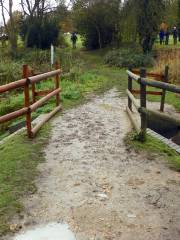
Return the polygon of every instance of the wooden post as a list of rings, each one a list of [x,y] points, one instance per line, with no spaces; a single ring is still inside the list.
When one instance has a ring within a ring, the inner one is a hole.
[[[160,110],[162,112],[164,112],[165,99],[166,95],[166,90],[163,90],[162,93],[161,101]],[[169,66],[165,66],[164,81],[166,83],[168,83],[168,78],[169,70]]]
[[[35,103],[36,101],[36,94],[35,94],[36,92],[36,88],[35,83],[32,83],[32,102]],[[31,70],[31,76],[34,76],[34,72],[35,71]]]
[[[132,79],[128,74],[128,89],[131,93],[132,91]],[[131,111],[132,111],[132,102],[129,96],[128,97],[128,106]],[[131,71],[131,69],[128,70]]]
[[[59,89],[60,83],[60,77],[58,73],[55,77],[55,88],[58,89]],[[60,104],[60,94],[59,92],[56,96],[56,106],[59,106]],[[60,67],[59,63],[57,62],[56,61],[55,66],[55,67],[57,71]]]
[[[139,135],[140,141],[144,142],[146,141],[146,137],[147,121],[147,117],[145,113],[141,113],[141,131]],[[140,84],[140,107],[146,108],[146,85],[141,83]],[[146,69],[141,69],[140,72],[140,76],[141,78],[145,78],[146,76]]]
[[[29,107],[30,107],[30,103],[29,88],[29,83],[28,76],[29,74],[28,69],[28,65],[23,65],[23,77],[26,78],[26,83],[24,89],[25,105],[26,108],[27,106],[28,110],[26,114],[26,124],[28,137],[31,138],[32,136],[31,128],[32,130],[31,123],[31,113]]]

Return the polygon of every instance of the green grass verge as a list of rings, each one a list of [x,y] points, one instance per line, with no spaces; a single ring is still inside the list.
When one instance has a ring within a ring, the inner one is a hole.
[[[149,155],[153,153],[156,153],[160,156],[167,161],[170,166],[178,171],[180,171],[180,155],[174,150],[162,142],[151,136],[147,135],[147,140],[145,143],[141,143],[138,139],[138,137],[136,133],[132,132],[126,136],[125,141],[126,145],[131,147],[137,151],[146,151]]]
[[[49,125],[46,125],[40,132],[35,139],[32,140],[28,139],[24,133],[14,136],[6,141],[0,145],[0,237],[10,231],[9,224],[10,219],[16,214],[23,210],[23,206],[20,202],[20,198],[26,194],[36,192],[36,187],[34,183],[34,179],[38,173],[37,169],[37,165],[44,160],[42,149],[48,139],[49,133]]]

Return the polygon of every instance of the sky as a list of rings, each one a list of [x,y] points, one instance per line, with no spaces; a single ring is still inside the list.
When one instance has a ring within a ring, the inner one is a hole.
[[[20,1],[21,0],[13,0],[13,11],[17,10],[21,10]],[[0,9],[0,25],[2,25],[3,21],[1,10],[1,7]],[[6,8],[7,7],[8,7],[9,0],[4,0]],[[49,0],[53,3],[51,4],[55,4],[56,1],[54,0]],[[6,19],[8,19],[8,15],[6,11],[5,12]]]

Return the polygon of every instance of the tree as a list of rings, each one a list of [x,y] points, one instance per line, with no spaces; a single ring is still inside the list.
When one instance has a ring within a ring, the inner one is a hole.
[[[102,48],[111,43],[116,39],[117,31],[119,31],[118,22],[120,6],[120,0],[114,0],[110,1],[104,0],[77,0],[74,4],[73,11],[75,26],[77,30],[83,37],[85,46],[90,49]]]
[[[59,32],[59,25],[56,12],[56,8],[54,9],[52,5],[51,7],[50,1],[46,0],[21,0],[21,4],[23,13],[23,19],[21,27],[21,36],[23,39],[26,47],[35,47],[43,49],[49,48],[51,44],[55,44],[57,40]]]
[[[24,41],[25,41],[26,45],[26,47],[34,47],[42,49],[46,49],[50,48],[51,44],[53,44],[55,45],[58,38],[59,30],[58,22],[52,17],[48,15],[46,15],[46,18],[44,15],[43,19],[37,18],[39,17],[34,17],[33,20],[28,18],[25,19],[22,24],[21,29],[21,36]]]
[[[180,40],[180,0],[178,0],[178,24],[179,38],[179,42]]]
[[[122,41],[129,42],[136,42],[137,36],[137,5],[135,1],[133,0],[125,0],[123,6],[121,10],[120,24],[121,34]]]
[[[138,14],[137,15],[137,29],[139,37],[139,40],[142,47],[144,53],[147,53],[151,51],[159,30],[160,23],[162,22],[162,18],[164,9],[164,1],[162,0],[156,1],[158,0],[133,0],[136,1]]]
[[[13,56],[15,56],[17,51],[17,40],[18,34],[16,30],[16,26],[15,14],[13,14],[13,0],[7,0],[9,1],[4,0],[0,0],[0,4],[2,16],[4,25],[6,32],[8,35],[9,40],[10,44],[10,49],[12,57]],[[8,24],[5,17],[5,11],[6,11],[9,17]],[[5,6],[8,5],[8,7]]]

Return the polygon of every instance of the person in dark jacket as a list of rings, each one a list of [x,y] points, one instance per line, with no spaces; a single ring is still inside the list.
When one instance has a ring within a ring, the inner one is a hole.
[[[177,29],[178,28],[174,27],[172,33],[173,33],[174,45],[178,44],[177,43],[178,34]]]
[[[162,28],[159,33],[160,44],[161,46],[164,42],[164,30]]]
[[[168,28],[165,33],[165,45],[169,45],[169,36],[170,34]]]
[[[71,38],[73,49],[76,49],[77,35],[75,32],[73,34],[72,32]]]

